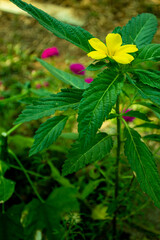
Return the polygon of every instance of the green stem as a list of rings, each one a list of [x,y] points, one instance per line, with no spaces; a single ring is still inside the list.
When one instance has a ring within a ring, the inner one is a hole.
[[[36,173],[32,171],[28,170],[25,169],[27,173],[36,177],[47,179],[51,178],[50,177],[41,175],[41,174]],[[21,169],[21,167],[16,166],[12,164],[9,164],[10,167],[20,171],[24,171]]]
[[[120,155],[121,139],[120,134],[121,136],[121,121],[118,115],[117,117],[117,151],[116,155],[115,172],[115,191],[114,195],[115,201],[116,202],[118,197],[119,183],[119,167]],[[117,238],[117,216],[118,212],[117,209],[114,213],[113,222],[113,240],[116,240]],[[119,96],[117,97],[116,108],[116,113],[119,114]]]
[[[32,181],[30,178],[30,177],[27,172],[26,170],[20,161],[14,153],[10,150],[7,151],[14,157],[15,161],[16,160],[18,164],[21,168],[24,173],[24,174],[26,177],[28,181],[33,189],[39,200],[43,203],[45,202],[39,194]]]
[[[7,132],[6,131],[6,136],[8,136],[19,127],[22,123],[20,123],[18,124],[13,127]]]

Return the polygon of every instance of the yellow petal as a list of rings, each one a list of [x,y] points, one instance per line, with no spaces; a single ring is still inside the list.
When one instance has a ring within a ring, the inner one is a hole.
[[[130,53],[138,51],[138,47],[137,49],[136,45],[129,44],[127,45],[122,46],[118,49],[117,50],[115,54],[116,56],[117,52],[119,55],[120,52],[123,53],[121,52],[126,53]]]
[[[108,51],[108,55],[111,56],[113,56],[116,50],[119,49],[122,44],[122,39],[120,34],[116,33],[117,34],[113,33],[111,33],[107,35],[106,38],[106,43]]]
[[[128,64],[135,59],[134,58],[132,55],[125,53],[123,54],[119,54],[111,57],[117,62],[123,64]]]
[[[101,51],[93,51],[87,54],[89,58],[90,57],[94,59],[98,59],[96,60],[101,59],[102,59],[108,56],[107,55],[105,52]]]
[[[92,39],[88,40],[91,46],[96,50],[101,50],[107,53],[107,48],[105,44],[97,38],[90,38]]]

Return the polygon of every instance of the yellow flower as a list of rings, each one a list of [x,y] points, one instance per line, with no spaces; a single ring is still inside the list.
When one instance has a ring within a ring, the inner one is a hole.
[[[106,45],[101,41],[97,38],[91,38],[89,41],[90,45],[96,50],[91,52],[87,54],[90,57],[97,60],[102,59],[108,57],[115,60],[117,62],[123,64],[127,64],[134,60],[134,57],[127,53],[132,53],[138,51],[138,48],[134,45],[130,44],[121,46],[122,44],[122,39],[120,34],[116,33],[111,33],[106,36]]]

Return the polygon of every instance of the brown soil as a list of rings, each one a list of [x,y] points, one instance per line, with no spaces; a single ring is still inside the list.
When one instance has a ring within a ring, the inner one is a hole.
[[[93,34],[93,36],[100,38],[104,40],[105,36],[110,32],[117,26],[124,26],[131,17],[135,16],[140,13],[144,12],[148,12],[153,13],[158,17],[160,17],[160,1],[158,0],[137,1],[123,0],[116,0],[118,1],[110,0],[64,0],[66,1],[58,0],[46,0],[45,3],[48,2],[67,7],[72,7],[78,14],[85,18],[86,24],[82,27],[84,28]],[[77,59],[77,61],[88,61],[83,51],[69,43],[56,37],[51,33],[44,29],[37,21],[32,18],[20,15],[16,15],[2,12],[0,12],[0,49],[3,53],[7,51],[6,46],[9,44],[19,44],[23,50],[28,49],[30,53],[34,53],[39,56],[44,49],[53,46],[55,46],[59,48],[62,57],[65,61]],[[160,27],[155,37],[154,41],[159,43],[160,31]],[[40,2],[44,2],[44,0],[37,0]]]

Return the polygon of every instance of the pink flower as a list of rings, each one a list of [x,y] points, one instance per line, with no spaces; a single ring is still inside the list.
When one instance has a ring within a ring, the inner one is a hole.
[[[5,98],[2,96],[0,96],[0,100],[3,100]]]
[[[122,116],[125,121],[128,122],[132,122],[135,118],[136,117],[126,116]],[[125,114],[126,113],[132,110],[133,109],[127,109],[126,112],[124,109],[123,112],[125,111]]]
[[[85,78],[85,82],[87,83],[91,83],[93,80],[93,78]]]
[[[42,87],[40,83],[38,83],[37,85],[36,83],[36,88],[39,89]]]
[[[58,56],[59,54],[59,50],[55,47],[51,47],[53,48],[48,48],[44,50],[41,56],[42,60],[43,59],[53,56]]]
[[[45,82],[43,83],[44,87],[48,87],[49,86],[49,82]]]
[[[84,75],[85,73],[85,71],[81,71],[85,69],[85,68],[82,64],[76,63],[70,65],[70,70],[74,73],[78,75]]]

